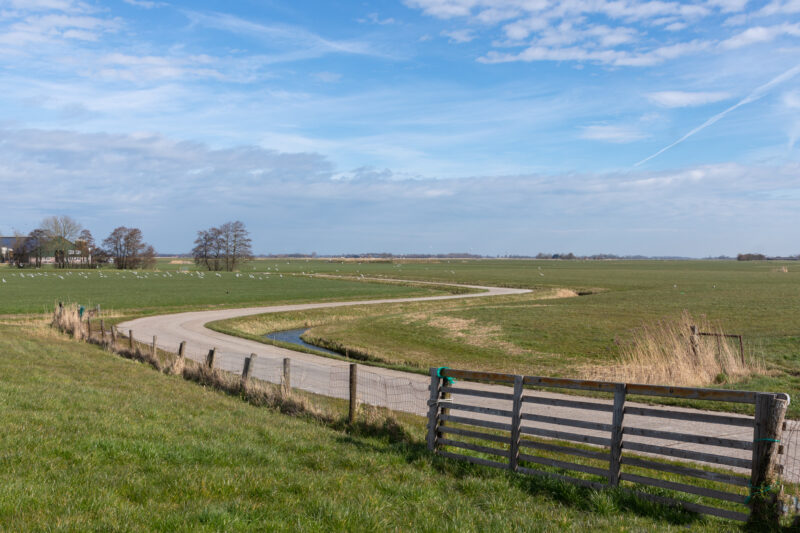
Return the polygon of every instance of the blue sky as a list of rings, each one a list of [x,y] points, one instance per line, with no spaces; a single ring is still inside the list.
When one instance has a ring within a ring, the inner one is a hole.
[[[0,0],[0,233],[31,230],[48,214],[70,214],[102,238],[118,225],[141,226],[147,240],[163,252],[188,252],[197,230],[238,218],[250,228],[256,252],[471,252],[495,255],[555,252],[706,256],[751,251],[778,254],[800,254],[800,0],[702,2],[599,0],[418,0],[367,2],[231,2]]]

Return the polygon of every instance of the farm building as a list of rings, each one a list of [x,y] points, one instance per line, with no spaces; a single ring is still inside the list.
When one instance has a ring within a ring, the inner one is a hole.
[[[51,240],[37,242],[32,236],[22,236],[4,237],[0,236],[0,262],[14,262],[19,257],[21,265],[66,264],[70,263],[81,256],[80,245],[59,237]]]

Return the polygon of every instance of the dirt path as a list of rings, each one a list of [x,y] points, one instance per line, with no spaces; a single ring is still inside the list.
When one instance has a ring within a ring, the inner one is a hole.
[[[175,352],[181,340],[187,342],[187,356],[201,362],[211,347],[217,348],[216,359],[220,368],[240,374],[245,357],[253,352],[258,355],[253,372],[254,377],[279,384],[283,358],[291,358],[291,387],[337,398],[348,398],[348,362],[295,351],[213,331],[204,326],[209,322],[251,315],[362,305],[491,297],[529,293],[529,290],[465,285],[482,292],[426,297],[299,304],[190,312],[141,318],[120,324],[119,329],[125,334],[132,330],[137,341],[150,342],[155,334],[159,348]],[[359,369],[359,397],[361,402],[420,415],[426,415],[429,378],[423,375],[363,365]],[[637,417],[630,417],[630,424],[637,427],[745,440],[753,440],[753,429],[677,420]],[[665,440],[631,437],[641,442],[710,453],[717,453],[749,459],[751,452],[744,450],[721,449],[706,445]],[[588,421],[611,423],[599,412],[556,407],[546,407],[547,415]],[[502,401],[453,395],[454,401],[474,404],[477,400],[487,407],[509,409]],[[504,386],[470,384],[470,388],[508,392]],[[786,463],[793,466],[800,463],[800,450],[795,447],[787,451],[793,455]],[[800,482],[800,470],[789,470],[784,476],[788,481]],[[575,398],[557,393],[537,392],[532,394],[554,398]],[[605,436],[591,430],[569,428],[570,432],[590,435]],[[541,423],[542,429],[564,429]],[[525,409],[533,411],[535,404],[526,404]],[[669,410],[693,410],[670,407]],[[586,399],[591,402],[600,402],[604,400]]]

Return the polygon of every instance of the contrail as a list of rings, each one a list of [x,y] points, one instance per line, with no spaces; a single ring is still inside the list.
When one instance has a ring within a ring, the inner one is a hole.
[[[677,140],[653,154],[635,164],[634,167],[637,167],[660,155],[666,151],[683,142],[688,138],[723,118],[730,113],[740,107],[759,99],[775,86],[792,78],[800,72],[800,63],[798,65],[779,75],[754,90],[747,96],[732,106],[713,116],[700,125],[696,127]]]

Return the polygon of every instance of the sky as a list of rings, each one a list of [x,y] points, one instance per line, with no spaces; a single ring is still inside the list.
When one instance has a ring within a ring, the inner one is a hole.
[[[464,252],[493,255],[571,252],[703,257],[751,252],[781,255],[800,254],[800,0],[709,0],[705,2],[602,0],[408,0],[370,2],[247,0],[233,2],[130,0],[0,0],[0,234],[31,231],[45,216],[68,214],[102,239],[118,225],[138,227],[159,253],[188,253],[199,230],[240,219],[250,231],[255,253]]]

